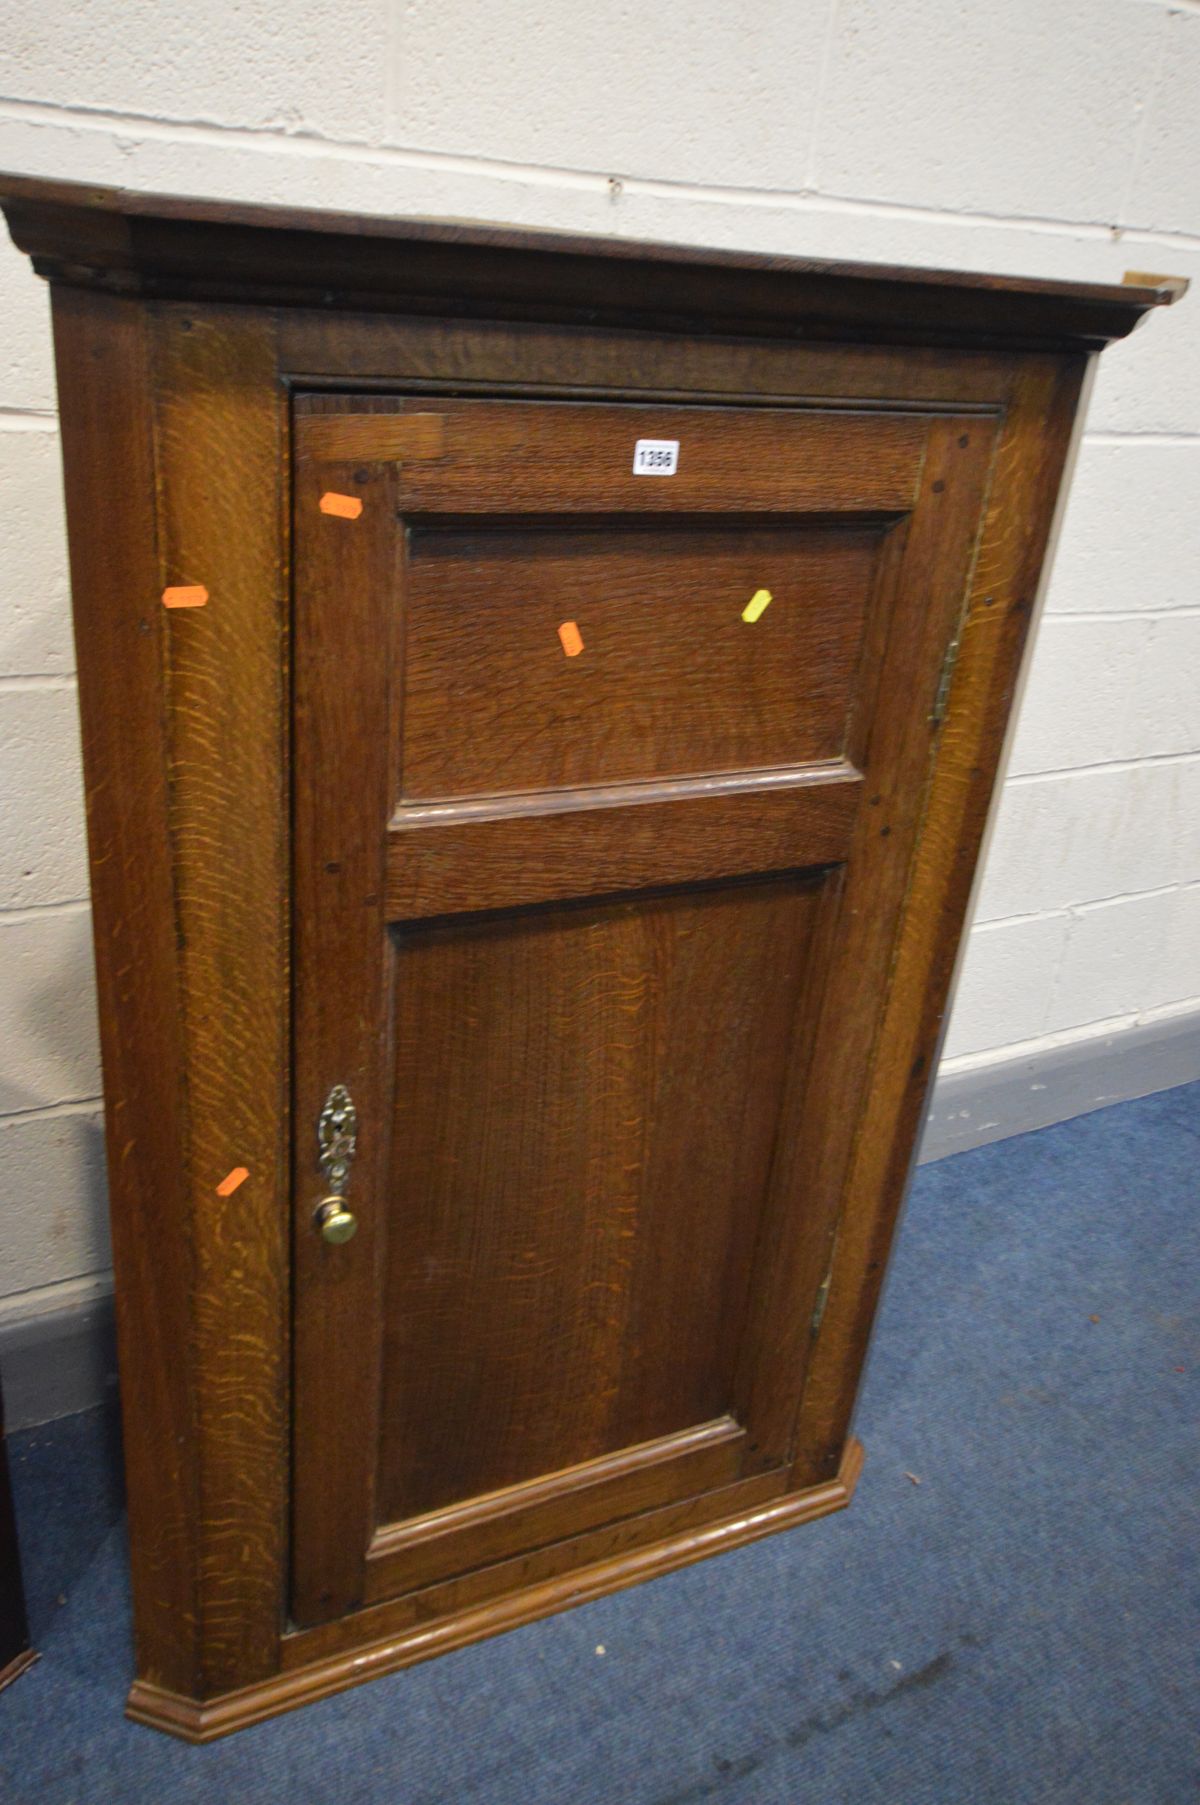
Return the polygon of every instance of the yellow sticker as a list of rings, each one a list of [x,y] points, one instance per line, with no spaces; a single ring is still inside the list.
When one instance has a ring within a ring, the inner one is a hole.
[[[760,588],[755,593],[742,612],[741,618],[746,622],[753,623],[759,619],[772,600],[772,594],[768,589]]]

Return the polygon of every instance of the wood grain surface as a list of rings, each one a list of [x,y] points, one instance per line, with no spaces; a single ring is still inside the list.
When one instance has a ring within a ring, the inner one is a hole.
[[[866,601],[881,530],[791,523],[726,526],[719,516],[653,528],[623,518],[585,529],[499,524],[447,531],[415,528],[409,532],[404,577],[406,618],[401,793],[406,802],[797,765],[842,754]],[[557,630],[563,621],[575,622],[583,650],[565,658]],[[763,586],[772,598],[759,620],[746,622],[743,610]]]
[[[189,1349],[194,1268],[187,1158],[186,1054],[172,856],[169,760],[163,738],[166,654],[155,510],[152,348],[146,311],[130,301],[56,290],[53,313],[76,642],[105,1103],[106,1136],[138,1670],[147,1680],[188,1697],[203,1697],[205,1656],[198,1565],[204,1531]]]
[[[399,1153],[383,1302],[385,1423],[376,1510],[389,1523],[716,1419],[728,1406],[787,1053],[819,885],[787,880],[508,917],[492,924],[401,930],[396,968],[394,1145]],[[703,1041],[721,1050],[710,1066],[697,1066],[692,1050]]]
[[[845,1189],[831,1264],[828,1305],[808,1376],[799,1429],[803,1476],[833,1473],[851,1420],[899,1211],[916,1157],[925,1108],[946,1023],[946,1007],[1011,707],[1015,679],[1032,620],[1084,375],[1082,359],[1057,364],[1033,359],[1015,371],[1014,392],[998,441],[945,721],[935,741],[920,839],[914,851],[906,907],[894,951],[876,1058],[862,1102],[862,1123]]]
[[[617,512],[682,515],[705,512],[897,512],[911,506],[926,428],[920,416],[899,413],[865,418],[836,411],[772,409],[736,410],[531,402],[476,402],[442,402],[443,449],[437,458],[398,461],[398,505],[405,515],[549,512],[556,518]],[[633,468],[635,445],[642,439],[678,442],[678,467],[670,477],[638,475]],[[330,430],[328,415],[317,432]]]
[[[862,776],[843,760],[792,773],[787,771],[723,783],[704,779],[567,792],[519,808],[496,806],[490,810],[401,808],[393,817],[388,830],[385,886],[389,915],[410,919],[606,893],[671,882],[702,881],[751,872],[821,866],[845,856]]]
[[[875,338],[897,343],[1002,343],[1015,348],[1095,349],[1129,332],[1148,309],[1175,301],[1187,287],[1177,279],[1123,286],[798,259],[776,254],[716,250],[487,225],[266,207],[0,174],[0,197],[14,240],[48,277],[153,297],[231,299],[332,308],[360,305],[527,319],[575,317],[594,325],[665,319],[681,331],[739,330],[758,336],[795,331],[798,317],[811,339]]]
[[[279,1640],[277,1571],[285,1536],[287,1381],[286,1087],[289,1037],[287,800],[278,765],[286,683],[286,569],[280,561],[281,523],[286,516],[286,417],[276,393],[273,322],[214,308],[198,320],[173,307],[155,313],[155,437],[159,479],[158,544],[163,583],[203,581],[211,597],[205,608],[162,615],[166,690],[164,716],[188,1110],[188,1175],[192,1211],[193,1437],[202,1471],[203,1538],[198,1575],[206,1685],[219,1688],[251,1670],[270,1671]],[[219,1187],[233,1167],[246,1168],[248,1179],[227,1196]]]
[[[299,463],[294,494],[294,795],[293,1314],[294,1416],[290,1611],[297,1621],[321,1621],[351,1607],[362,1597],[364,1556],[376,1523],[372,1495],[378,1438],[380,1337],[364,1332],[363,1299],[377,1293],[387,1221],[370,1199],[386,1192],[388,1160],[390,1000],[394,985],[385,893],[386,826],[395,798],[391,677],[400,627],[389,584],[377,580],[395,564],[394,472],[390,464]],[[318,1163],[317,1123],[326,1099],[335,1085],[348,1086],[363,1124],[346,1196],[359,1224],[353,1241],[330,1247],[318,1235],[313,1214],[329,1187]],[[354,522],[320,512],[319,497],[327,488],[363,499],[363,514]]]
[[[722,1484],[790,1467],[815,1300],[829,1254],[918,824],[939,669],[963,605],[995,434],[992,417],[454,404],[440,459],[395,462],[390,414],[372,399],[356,438],[358,467],[322,455],[340,404],[332,395],[298,421],[298,721],[299,999],[306,1027],[300,1073],[306,1111],[345,1066],[375,1119],[385,1088],[394,1101],[356,1178],[365,1233],[350,1249],[300,1250],[297,1300],[296,1524],[324,1522],[296,1539],[294,1613],[310,1625],[398,1586],[534,1554],[519,1535],[580,1536],[598,1502],[654,1536],[642,1479],[594,1492],[566,1476],[728,1416],[743,1434]],[[668,528],[573,525],[638,478],[615,468],[615,448],[672,431],[699,451]],[[802,547],[805,602],[784,580],[774,639],[733,605],[719,555],[751,534]],[[668,660],[651,681],[634,588],[611,574],[641,544],[658,582]],[[864,519],[864,453],[878,434],[884,468],[900,427],[911,512]],[[740,456],[770,432],[778,448],[771,480],[813,506],[769,528],[743,525],[761,475]],[[721,723],[753,727],[757,700],[775,720],[768,768],[722,773]],[[568,601],[590,636],[569,664],[550,624]],[[313,504],[328,488],[362,497],[362,517],[330,524]],[[601,675],[594,720],[569,697],[589,648]],[[372,959],[363,911],[380,920],[376,858],[383,834],[385,919]],[[688,619],[712,623],[713,647],[688,655]],[[827,490],[812,486],[813,458],[838,449]],[[545,560],[567,566],[539,618]],[[672,1505],[670,1462],[657,1463],[658,1508]],[[339,974],[341,1016],[324,1015],[329,971]],[[663,778],[664,743],[694,776]],[[691,1448],[675,1483],[700,1495]],[[442,526],[437,509],[457,500],[473,509]],[[410,800],[413,764],[418,790],[451,791],[445,800]],[[567,464],[576,471],[562,516],[555,511]],[[528,454],[527,473],[511,482],[502,465]],[[471,1507],[448,1536],[439,1513]],[[369,427],[389,455],[372,459]]]
[[[284,1640],[282,1667],[275,1678],[205,1701],[193,1700],[146,1681],[136,1681],[129,1696],[128,1716],[194,1743],[208,1742],[288,1710],[622,1588],[634,1585],[845,1508],[851,1500],[862,1468],[862,1445],[850,1438],[837,1479],[810,1490],[779,1497],[761,1479],[737,1486],[740,1504],[731,1497],[735,1488],[708,1495],[698,1506],[651,1514],[660,1519],[660,1537],[613,1548],[623,1537],[608,1530],[552,1551],[561,1567],[565,1556],[575,1564],[542,1577],[528,1571],[530,1562],[491,1568],[485,1573],[496,1594],[477,1603],[448,1604],[462,1589],[457,1581],[378,1606],[324,1629],[292,1633]],[[734,1507],[724,1518],[718,1515],[721,1504]]]

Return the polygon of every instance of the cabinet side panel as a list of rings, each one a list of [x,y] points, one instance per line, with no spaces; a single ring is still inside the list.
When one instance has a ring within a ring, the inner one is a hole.
[[[137,303],[69,289],[54,290],[54,325],[77,649],[103,1065],[138,1670],[143,1677],[171,1691],[194,1694],[199,1678],[196,1542],[197,1473],[187,1317],[192,1289],[191,1222],[185,1171],[187,1129],[182,1018],[164,738],[164,612],[158,598],[148,334],[145,310]]]
[[[872,1066],[842,1213],[838,1223],[827,1305],[813,1354],[801,1411],[799,1483],[836,1473],[851,1417],[897,1219],[915,1154],[929,1085],[937,1062],[949,990],[1077,410],[1086,359],[1031,357],[1016,365],[943,724],[938,734],[922,828],[914,856],[876,1059]]]
[[[286,1110],[288,1063],[287,819],[285,749],[287,668],[286,407],[276,376],[274,317],[266,310],[164,307],[153,311],[160,586],[207,591],[203,606],[166,610],[166,730],[189,1117],[188,1165],[195,1263],[189,1330],[194,1361],[202,1697],[274,1672],[282,1619],[286,1504],[287,1306]]]

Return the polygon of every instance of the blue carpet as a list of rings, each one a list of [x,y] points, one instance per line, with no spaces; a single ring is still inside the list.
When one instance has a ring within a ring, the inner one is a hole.
[[[122,1523],[110,1425],[96,1412],[13,1437],[15,1478],[40,1663],[0,1697],[0,1796],[11,1805],[286,1801],[288,1805],[544,1805],[692,1805],[990,1804],[1183,1805],[1199,1797],[1195,1444],[1197,1230],[1200,1217],[1200,1085],[1192,1085],[946,1160],[921,1171],[907,1212],[859,1419],[869,1458],[850,1511],[359,1689],[206,1748],[192,1749],[121,1718],[130,1657]]]

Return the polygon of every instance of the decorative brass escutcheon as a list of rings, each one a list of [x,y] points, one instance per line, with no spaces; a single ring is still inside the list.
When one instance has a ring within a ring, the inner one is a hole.
[[[350,1177],[350,1170],[356,1151],[357,1129],[357,1113],[348,1089],[340,1083],[332,1088],[321,1111],[317,1127],[319,1161],[331,1193],[323,1199],[315,1211],[314,1222],[323,1239],[330,1244],[341,1244],[352,1238],[357,1228],[357,1221],[344,1196]]]

